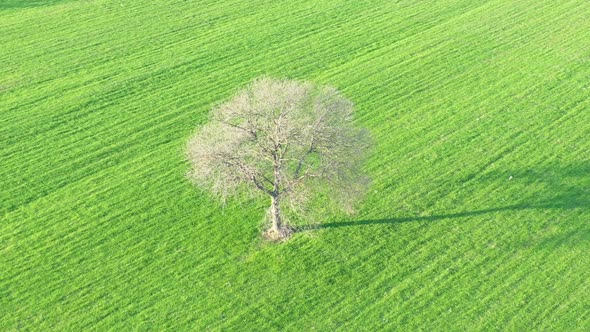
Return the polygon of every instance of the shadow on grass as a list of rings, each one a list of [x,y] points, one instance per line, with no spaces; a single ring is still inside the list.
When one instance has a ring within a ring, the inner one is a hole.
[[[71,0],[0,0],[0,10],[21,9],[36,7],[45,7],[61,3],[73,1]]]
[[[513,205],[515,206],[510,206],[495,208],[473,211],[445,214],[426,216],[406,217],[385,219],[365,220],[359,221],[341,222],[327,223],[319,226],[319,228],[335,228],[366,225],[387,224],[391,224],[420,221],[435,221],[440,220],[466,217],[489,214],[491,213],[504,211],[529,209],[532,207]]]
[[[500,212],[510,211],[533,210],[590,208],[590,162],[586,162],[571,166],[557,166],[538,169],[528,169],[517,172],[491,172],[481,177],[481,182],[502,182],[507,183],[511,186],[516,186],[518,190],[522,189],[528,195],[534,192],[534,196],[516,204],[471,211],[425,216],[416,216],[340,222],[335,222],[312,226],[301,227],[296,231],[305,231],[317,229],[323,229],[392,224],[420,221],[434,221],[483,215]]]

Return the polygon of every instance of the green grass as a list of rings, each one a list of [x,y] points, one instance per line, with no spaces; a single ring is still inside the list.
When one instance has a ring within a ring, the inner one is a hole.
[[[12,1],[0,3],[0,330],[280,330],[549,330],[590,330],[590,22],[590,2],[537,0],[351,1],[128,1],[124,0]],[[305,79],[338,87],[357,105],[357,124],[370,128],[377,144],[367,168],[375,183],[356,217],[327,216],[324,229],[296,234],[287,244],[264,244],[258,235],[267,201],[230,202],[225,209],[185,180],[184,144],[197,125],[204,123],[211,105],[224,100],[249,81],[260,75]]]

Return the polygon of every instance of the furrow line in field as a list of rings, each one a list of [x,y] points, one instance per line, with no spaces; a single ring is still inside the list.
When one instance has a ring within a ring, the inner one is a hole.
[[[99,159],[106,166],[98,169],[102,172],[111,168],[116,165],[108,160],[120,156],[124,156],[124,161],[119,162],[122,164],[133,163],[136,157],[141,156],[144,150],[136,144],[130,143],[129,139],[134,139],[135,142],[140,141],[145,145],[146,143],[145,137],[153,138],[149,133],[158,132],[163,128],[169,127],[171,123],[177,123],[178,119],[177,114],[181,112],[168,113],[152,119],[151,123],[157,123],[157,125],[143,125],[150,130],[141,130],[141,135],[129,136],[115,144],[104,146],[99,142],[96,145],[100,147],[73,160],[66,156],[70,162],[52,168],[49,173],[55,173],[59,174],[60,170],[64,170],[70,169],[77,163],[81,163],[86,160]],[[52,195],[54,191],[63,190],[83,179],[94,176],[97,173],[88,172],[88,169],[96,168],[96,164],[88,163],[84,166],[76,165],[74,173],[70,172],[66,173],[69,180],[61,185],[48,191],[40,196],[32,197],[25,202],[8,210],[8,212],[18,209],[35,201],[40,198]],[[160,146],[170,144],[161,142],[151,147],[152,149]],[[159,139],[163,135],[156,135],[155,139]],[[162,121],[161,117],[168,120]],[[26,182],[20,186],[26,186]],[[40,174],[46,177],[47,174]],[[117,154],[112,154],[114,150]],[[88,146],[83,149],[87,150]],[[17,186],[12,189],[17,189]]]
[[[530,85],[524,88],[530,91],[534,91],[537,87],[543,84],[546,84],[542,81],[537,81],[537,84],[531,87]],[[478,121],[478,119],[475,119],[475,116],[474,119],[470,121],[471,123],[476,124]],[[451,127],[465,128],[470,126],[463,126],[465,125],[459,126],[455,126],[457,125]],[[457,132],[449,134],[452,136],[453,135],[457,136],[454,134]],[[504,98],[500,100],[508,100],[508,98]],[[499,106],[498,109],[503,109],[503,107]],[[445,136],[445,139],[447,139],[447,136]],[[436,129],[434,128],[433,128],[434,130]]]
[[[369,233],[376,239],[383,239],[380,245],[377,244],[369,250],[369,248],[366,248],[350,259],[347,259],[346,264],[350,266],[355,266],[354,271],[358,271],[355,278],[350,278],[347,280],[355,280],[354,284],[357,285],[356,288],[361,287],[367,283],[363,280],[367,274],[359,272],[362,271],[366,271],[366,267],[370,268],[371,264],[367,259],[367,257],[376,257],[375,254],[382,250],[387,242],[387,236],[376,235],[373,231],[369,230],[366,232]],[[425,243],[427,243],[433,238],[427,237],[419,241],[411,242],[406,244],[400,252],[396,252],[395,257],[403,257],[414,251],[419,247]],[[331,315],[334,316],[337,311],[338,313],[338,306],[344,305],[343,302],[335,301],[333,306],[330,310]],[[232,326],[231,323],[242,319],[244,314],[238,315],[231,321],[229,322],[227,326]],[[416,229],[423,230],[429,225],[424,224],[412,227],[416,232]],[[257,306],[264,306],[264,301],[259,301]],[[343,299],[347,296],[342,293],[339,297]],[[336,274],[334,277],[340,279]],[[339,283],[341,287],[343,284]]]
[[[254,14],[250,15],[235,17],[233,21],[227,21],[231,24],[237,26],[250,26],[249,22],[253,22],[260,21],[256,16],[263,16],[267,14],[265,10]],[[207,34],[197,35],[197,39],[190,39],[187,41],[199,41],[198,37],[199,38],[208,38],[209,41],[217,40],[220,43],[224,43],[223,39],[228,38],[227,36],[233,39],[232,33],[226,33],[224,37],[220,40],[212,34]],[[152,38],[162,36],[170,36],[175,37],[178,33],[179,30],[173,31],[173,33],[167,30],[163,31],[160,29],[154,31],[158,33],[155,35],[151,35]],[[98,20],[102,23],[104,23],[104,18],[94,15],[89,18],[89,20]],[[65,44],[62,50],[65,53],[71,53],[71,47],[67,47]],[[298,20],[305,19],[309,14],[307,16],[303,15],[297,15],[296,18]],[[87,68],[90,63],[80,63],[78,67],[85,67]],[[183,38],[176,42],[177,43],[182,42],[186,44],[187,40]],[[293,14],[297,14],[304,11],[306,8],[300,9]],[[14,49],[19,50],[23,50],[23,45],[19,45],[20,47]],[[166,47],[170,47],[171,45],[169,40],[167,40],[168,44],[167,43]],[[159,48],[151,52],[158,52],[161,50]],[[141,54],[141,57],[144,57],[150,54]],[[64,31],[68,31],[66,27],[63,27]],[[235,49],[235,47],[228,47],[228,49]],[[113,20],[119,19],[118,17],[114,17]],[[321,26],[325,29],[328,29],[323,25]],[[37,47],[36,43],[31,45]],[[274,18],[274,20],[279,20],[279,18]],[[95,59],[90,59],[91,61],[95,61]],[[243,10],[239,13],[243,14]],[[237,27],[236,31],[240,31]],[[203,43],[204,43],[208,40],[206,39]],[[220,31],[223,27],[219,28]],[[270,20],[269,23],[273,23]],[[289,41],[284,42],[288,43]],[[191,28],[190,26],[187,28]],[[238,24],[243,23],[245,24]]]
[[[405,66],[412,63],[420,63],[422,68],[423,64],[419,60],[446,48],[454,42],[451,38],[443,42],[439,41],[433,44],[427,40],[415,43],[415,39],[425,34],[439,30],[443,30],[446,25],[454,22],[457,18],[453,18],[444,24],[433,27],[428,30],[404,39],[400,42],[393,44],[386,48],[380,49],[380,54],[370,54],[366,56],[358,58],[343,65],[329,72],[326,77],[338,77],[338,71],[348,72],[345,67],[355,66],[360,63],[376,63],[375,59],[381,58],[385,52],[390,52],[396,48],[402,48],[404,43],[411,45],[413,50],[404,50],[408,55],[402,56],[400,61],[396,61],[394,67],[388,67],[386,71],[378,67],[372,71],[365,68],[362,72],[364,76],[360,77],[354,77],[347,87],[352,90],[360,90],[356,87],[371,81],[370,78],[375,75],[382,75],[387,72],[396,70],[398,67]],[[476,15],[477,11],[490,10],[486,7],[491,3],[487,3],[485,8],[478,7],[476,11],[471,11],[461,16]],[[432,77],[428,76],[426,81],[421,83],[430,83],[426,86],[438,86],[437,82],[432,81]],[[528,35],[520,35],[519,40],[525,40],[529,36],[536,32],[531,30]],[[499,12],[506,7],[511,7],[513,4],[505,3],[503,7],[493,8]],[[448,78],[448,69],[439,77]],[[559,21],[560,17],[552,17],[551,22]],[[520,16],[525,15],[524,10],[516,14]],[[534,26],[534,24],[527,21],[528,26]],[[538,4],[538,8],[545,8]],[[475,39],[481,36],[474,35]],[[504,42],[503,45],[510,45]],[[566,11],[563,15],[568,15]],[[400,77],[404,74],[398,74]],[[390,78],[391,81],[396,78]],[[479,51],[474,49],[473,52]]]
[[[553,290],[576,289],[576,292],[570,292],[565,299],[559,292],[553,291],[551,294],[551,298],[547,298],[546,295],[541,295],[537,294],[533,295],[523,311],[527,311],[531,313],[532,319],[535,323],[535,329],[541,329],[541,325],[551,313],[557,312],[559,307],[567,304],[570,308],[574,307],[570,301],[568,301],[572,296],[571,294],[575,293],[579,295],[584,292],[584,288],[588,287],[586,282],[578,275],[571,275],[571,265],[563,261],[562,257],[560,257],[554,261],[559,261],[561,268],[555,275],[559,276],[560,281],[568,280],[567,284],[570,287],[564,287],[563,285],[555,286],[560,282],[555,282],[555,276],[545,277],[548,279],[546,288],[552,288]],[[518,326],[522,323],[513,321],[512,324]],[[539,306],[538,303],[545,303],[545,306]]]
[[[433,229],[431,222],[424,222],[416,229],[407,232],[418,232],[422,234],[419,241],[412,242],[402,246],[404,248],[388,258],[387,262],[394,262],[415,261],[416,253],[426,243],[431,244],[437,241],[436,237],[438,232]],[[416,283],[416,273],[424,274],[425,273],[434,273],[437,269],[436,262],[445,260],[444,255],[437,255],[436,257],[432,256],[424,260],[428,261],[433,263],[424,269],[420,268],[420,273],[415,268],[411,268],[404,273],[403,276],[394,276],[400,282],[393,288],[389,288],[388,292],[391,293],[395,289],[398,294],[403,293]],[[382,255],[374,255],[385,247],[383,246],[378,250],[367,255],[365,251],[358,255],[358,262],[348,262],[352,266],[357,266],[361,270],[363,265],[369,265],[377,263],[369,257],[380,257],[375,259],[383,260]],[[366,288],[368,284],[374,284],[377,280],[368,280],[365,282],[356,277],[354,283],[370,294],[373,288],[383,288],[381,287],[374,287]],[[344,303],[340,303],[331,309],[331,315],[336,315],[343,310]],[[384,266],[379,274],[382,279],[391,280],[391,276],[383,274],[389,270]],[[423,251],[422,255],[429,254]],[[378,301],[373,303],[377,306]],[[382,237],[386,240],[388,237]],[[443,223],[441,220],[438,224]]]
[[[418,291],[412,293],[412,300],[405,303],[412,303],[420,298],[432,297],[431,288],[427,285],[436,285],[437,289],[446,289],[455,283],[457,279],[462,277],[461,270],[461,266],[466,263],[461,257],[451,258],[448,254],[456,253],[455,256],[461,256],[473,249],[471,243],[465,242],[463,248],[449,247],[442,251],[438,248],[434,253],[430,252],[430,257],[417,257],[414,255],[401,255],[407,259],[414,261],[425,261],[431,263],[428,268],[408,277],[395,287],[397,289],[396,293],[400,294],[411,289],[415,283],[419,283],[423,285]],[[356,318],[364,318],[376,308],[382,307],[383,303],[390,300],[391,292],[394,288],[391,288],[388,295],[376,301],[370,306],[364,308],[358,312]],[[390,278],[382,272],[378,280],[373,281],[371,288],[375,291],[384,288]],[[413,307],[417,310],[424,309],[433,304],[432,299],[421,300],[420,305]],[[486,266],[490,263],[486,257],[478,262],[471,268]],[[461,237],[464,232],[451,232],[456,238]],[[407,311],[402,308],[399,308],[400,313]],[[452,241],[451,239],[450,243],[462,243],[459,241]],[[438,234],[438,229],[431,232]],[[442,267],[444,267],[444,271],[440,272]],[[400,289],[401,285],[405,285]]]

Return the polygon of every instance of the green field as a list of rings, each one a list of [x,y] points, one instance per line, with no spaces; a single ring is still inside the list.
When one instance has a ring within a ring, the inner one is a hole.
[[[590,2],[586,0],[297,1],[75,0],[54,1],[2,0],[0,10],[0,330],[76,331],[93,330],[298,330],[303,331],[450,330],[589,331],[590,322]],[[225,208],[186,180],[185,143],[197,126],[205,123],[211,106],[229,98],[237,90],[260,75],[307,80],[336,87],[357,104],[357,124],[368,128],[377,143],[366,168],[374,183],[356,216],[328,215],[321,229],[299,232],[287,243],[271,244],[260,240],[267,200],[230,201]]]

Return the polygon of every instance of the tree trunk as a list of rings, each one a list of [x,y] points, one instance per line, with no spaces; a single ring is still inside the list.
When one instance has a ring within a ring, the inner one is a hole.
[[[290,232],[289,228],[284,226],[282,221],[280,207],[280,195],[281,173],[280,174],[281,163],[279,153],[282,150],[280,145],[275,144],[274,148],[273,159],[274,177],[273,190],[271,194],[271,203],[270,212],[272,225],[268,232],[265,233],[273,240],[280,240],[288,238],[290,236]]]
[[[282,240],[288,238],[291,234],[291,230],[283,224],[282,218],[280,210],[279,199],[278,195],[274,195],[276,196],[271,196],[271,206],[269,211],[272,224],[271,223],[271,227],[263,234],[270,240],[275,241]]]
[[[271,230],[279,234],[282,234],[282,225],[280,212],[279,201],[279,197],[277,196],[271,196],[271,209],[270,207],[271,219],[272,223]]]

